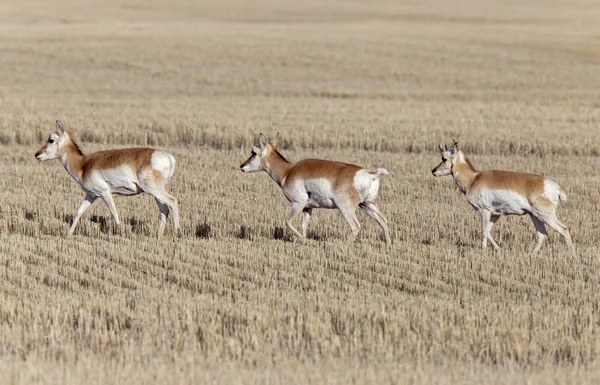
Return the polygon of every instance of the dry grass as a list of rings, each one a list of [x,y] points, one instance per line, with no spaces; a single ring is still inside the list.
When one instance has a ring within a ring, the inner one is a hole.
[[[446,2],[343,1],[275,2],[171,2],[157,0],[121,3],[11,2],[0,5],[0,165],[0,383],[9,383],[403,383],[598,383],[600,375],[600,262],[600,234],[595,223],[600,213],[600,148],[598,91],[600,87],[600,10],[592,2]],[[316,211],[305,244],[289,242],[289,231],[278,237],[289,207],[276,185],[265,175],[241,175],[239,167],[258,132],[283,135],[283,153],[292,160],[311,157],[341,160],[392,171],[384,180],[379,207],[391,221],[392,249],[385,248],[378,225],[361,214],[363,229],[356,244],[345,244],[348,228],[336,211]],[[180,202],[183,231],[178,239],[169,227],[165,240],[154,239],[159,212],[148,196],[116,200],[123,225],[114,227],[107,208],[98,202],[87,212],[72,239],[64,239],[70,220],[84,194],[57,162],[38,164],[33,155],[59,118],[78,131],[84,151],[146,144],[171,151],[179,161],[170,189]],[[502,218],[494,235],[504,250],[486,255],[480,253],[480,220],[448,179],[432,179],[429,170],[438,163],[437,142],[458,137],[477,167],[522,170],[552,176],[570,197],[559,209],[559,217],[570,226],[579,254],[569,258],[563,241],[554,232],[540,256],[528,256],[536,236],[528,218]]]

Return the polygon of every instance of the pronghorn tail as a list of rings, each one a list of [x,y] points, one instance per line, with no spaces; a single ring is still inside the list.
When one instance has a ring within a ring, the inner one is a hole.
[[[375,177],[377,178],[381,176],[382,175],[389,175],[389,171],[387,169],[383,168],[380,168],[376,169]]]
[[[567,201],[567,197],[565,193],[559,188],[559,199],[565,201]]]

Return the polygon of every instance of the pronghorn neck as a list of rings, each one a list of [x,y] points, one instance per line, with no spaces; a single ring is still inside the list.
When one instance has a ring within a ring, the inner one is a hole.
[[[468,159],[464,155],[461,151],[459,153],[455,161],[453,162],[451,170],[453,177],[458,188],[465,194],[470,185],[477,172]]]
[[[265,158],[264,164],[265,170],[274,181],[282,188],[284,183],[287,175],[293,164],[287,161],[278,151],[273,148],[269,156]]]
[[[64,141],[59,147],[59,151],[58,155],[61,162],[67,171],[72,177],[78,181],[80,181],[82,172],[82,162],[84,156],[76,142],[72,139],[70,135],[67,133],[64,138],[59,139]]]

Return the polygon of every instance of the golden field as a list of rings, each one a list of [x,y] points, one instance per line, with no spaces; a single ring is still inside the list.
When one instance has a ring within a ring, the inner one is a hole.
[[[1,384],[330,383],[344,384],[465,383],[598,383],[600,379],[600,232],[596,223],[600,213],[600,7],[589,1],[341,1],[281,1],[169,2],[164,0],[88,2],[9,1],[0,5],[0,378]],[[336,210],[315,210],[306,243],[297,242],[284,224],[290,206],[267,174],[244,175],[239,171],[260,131],[271,137],[281,131],[281,152],[291,160],[313,157],[387,168],[378,205],[389,220],[393,246],[386,247],[378,224],[359,213],[362,229],[356,244],[348,244],[349,228]],[[106,205],[98,200],[84,216],[72,238],[64,237],[84,193],[57,161],[38,163],[33,155],[54,128],[56,118],[78,134],[83,151],[148,145],[174,153],[178,164],[168,190],[179,199],[182,233],[176,237],[169,219],[164,239],[157,240],[158,212],[154,199],[146,195],[115,200],[123,224],[115,227]],[[510,169],[543,174],[558,182],[569,198],[559,206],[558,217],[570,227],[578,255],[569,256],[563,239],[549,229],[549,242],[536,257],[529,254],[535,244],[535,231],[528,217],[503,217],[493,231],[502,251],[482,253],[480,220],[449,178],[432,178],[431,169],[439,163],[437,144],[455,137],[478,169]]]

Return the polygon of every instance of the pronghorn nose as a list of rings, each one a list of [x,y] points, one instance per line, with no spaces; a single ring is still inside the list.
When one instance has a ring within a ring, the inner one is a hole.
[[[432,174],[435,175],[435,169],[432,169]]]
[[[39,151],[35,153],[36,160],[37,158],[39,160],[40,153]]]

